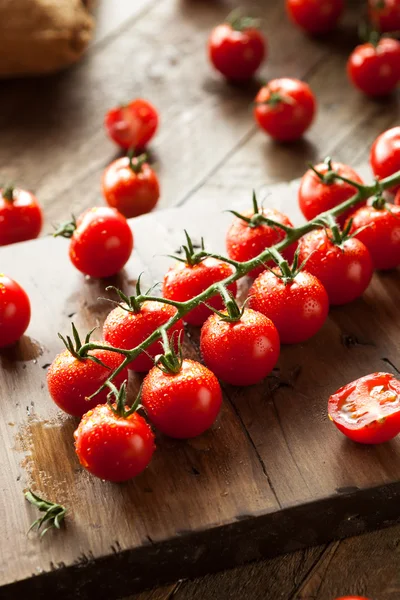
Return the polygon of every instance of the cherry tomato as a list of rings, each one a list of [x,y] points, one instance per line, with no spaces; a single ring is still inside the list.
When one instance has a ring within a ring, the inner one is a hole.
[[[211,32],[208,43],[208,51],[210,60],[216,69],[229,80],[240,82],[251,79],[259,67],[266,56],[267,52],[267,43],[264,37],[258,28],[252,25],[252,20],[247,18],[239,18],[230,23],[226,23],[219,25]]]
[[[123,157],[116,160],[109,165],[103,173],[102,184],[102,188],[103,194],[109,206],[114,207],[127,218],[135,217],[150,212],[156,205],[160,195],[159,184],[157,176],[151,167],[145,160],[145,155],[131,161],[129,157]]]
[[[295,141],[300,138],[310,126],[313,120],[316,109],[316,99],[308,84],[296,79],[284,78],[270,81],[267,85],[261,88],[256,97],[254,113],[255,119],[259,126],[274,139],[283,142]]]
[[[70,260],[76,268],[83,273],[92,277],[104,278],[109,277],[119,272],[129,259],[133,248],[133,236],[125,217],[115,209],[108,207],[94,207],[81,214],[77,221],[75,230],[72,234],[69,251]]]
[[[368,249],[372,258],[373,264],[375,269],[393,269],[400,265],[400,207],[387,204],[381,209],[377,209],[372,206],[366,206],[361,208],[352,215],[353,220],[350,233],[354,233],[361,228],[365,228],[358,232],[356,236]]]
[[[36,238],[40,233],[42,225],[42,211],[34,195],[28,191],[10,186],[0,190],[0,246],[32,239]]]
[[[400,80],[400,42],[396,40],[388,38],[382,38],[376,46],[371,43],[367,43],[357,46],[348,59],[347,68],[348,75],[350,79],[356,87],[366,94],[373,97],[388,95],[395,89]]]
[[[239,321],[231,322],[224,321],[216,314],[211,315],[202,327],[200,345],[202,355],[207,366],[213,371],[216,376],[230,384],[244,386],[257,383],[270,373],[278,360],[280,349],[279,335],[275,326],[264,314],[246,308]]]
[[[105,366],[100,365],[89,358],[77,359],[69,350],[65,350],[56,357],[48,369],[47,378],[48,390],[54,402],[65,412],[71,415],[80,417],[90,409],[107,401],[108,389],[103,390],[91,400],[86,400],[89,396],[96,392],[109,376],[111,371],[117,368],[122,362],[123,358],[120,354],[107,350],[96,349],[89,352],[89,354],[100,360]],[[128,369],[124,369],[112,380],[116,386],[120,386],[128,377]]]
[[[108,316],[104,324],[103,333],[104,340],[109,344],[117,348],[131,349],[136,347],[146,339],[159,327],[164,324],[175,315],[176,310],[173,306],[159,302],[148,301],[141,304],[139,312],[129,311],[119,306],[114,309]],[[147,349],[128,365],[130,369],[140,372],[150,370],[154,365],[153,358],[162,353],[162,343],[158,341],[150,345]],[[178,349],[178,341],[182,339],[184,330],[182,320],[178,320],[168,331],[168,337],[174,341],[176,352]]]
[[[31,311],[29,298],[21,286],[16,282],[0,272],[0,348],[8,346],[19,340],[26,330],[30,322]]]
[[[142,416],[135,412],[126,417],[118,417],[106,403],[95,407],[84,415],[74,435],[76,452],[82,466],[92,474],[104,480],[115,482],[126,481],[140,474],[149,464],[155,449],[154,435],[150,427]]]
[[[140,149],[144,148],[152,138],[157,130],[159,119],[157,111],[148,101],[141,99],[135,99],[128,104],[111,109],[106,113],[104,124],[109,137],[117,144],[121,147],[125,149],[133,148]]]
[[[307,259],[306,269],[318,278],[324,286],[328,294],[330,305],[340,305],[348,303],[361,296],[368,286],[371,280],[373,272],[373,265],[371,256],[365,245],[359,240],[355,238],[349,239],[336,246],[331,239],[331,234],[323,230],[315,230],[303,237],[299,243],[299,263]]]
[[[295,276],[293,280],[287,283],[277,276],[278,268],[273,271],[264,271],[255,281],[249,291],[249,306],[253,309],[260,312],[272,320],[278,331],[280,340],[284,344],[291,344],[303,342],[317,333],[323,325],[327,317],[329,309],[329,303],[328,296],[321,282],[315,276],[303,270]]]
[[[163,287],[163,294],[165,298],[177,301],[184,302],[196,296],[213,284],[230,276],[233,272],[232,267],[226,263],[208,256],[206,259],[192,266],[186,263],[179,262],[168,270],[164,278]],[[183,318],[186,322],[192,325],[202,325],[207,318],[212,312],[205,304],[201,304],[192,310]],[[207,304],[219,310],[224,307],[221,295],[217,294],[215,296],[207,300]],[[227,287],[235,297],[237,291],[236,281]]]
[[[226,240],[226,246],[229,257],[235,260],[242,262],[252,259],[261,253],[264,249],[277,243],[285,238],[285,232],[281,229],[264,224],[252,227],[244,220],[236,217],[227,233]],[[262,208],[262,214],[266,217],[272,219],[287,226],[293,226],[288,217],[282,213],[272,208]],[[291,263],[293,259],[297,244],[295,243],[282,252],[283,256]],[[251,271],[250,276],[255,277],[265,270],[264,266],[260,266]],[[243,216],[250,218],[254,215],[254,211],[250,210],[243,213]],[[268,261],[267,265],[273,265],[272,261]]]
[[[309,169],[302,178],[299,189],[298,198],[300,208],[304,216],[307,220],[311,220],[321,213],[331,209],[352,197],[357,193],[357,189],[346,182],[336,179],[323,181],[312,169]],[[363,184],[362,180],[356,172],[350,167],[341,163],[331,162],[332,169],[341,175],[358,183]],[[325,176],[330,170],[327,163],[323,163],[315,166],[315,170]],[[346,219],[355,209],[353,208],[348,211],[337,220],[341,223],[344,223]]]
[[[400,381],[390,374],[386,373],[372,373],[342,387],[329,398],[328,407],[329,417],[340,431],[354,441],[366,444],[376,444],[388,441],[400,433]]]
[[[318,34],[325,33],[333,29],[336,25],[343,11],[344,4],[343,0],[286,0],[286,8],[289,16],[294,23],[310,34]]]
[[[222,393],[218,380],[212,372],[201,364],[195,361],[184,359],[179,372],[175,374],[165,373],[157,367],[153,367],[144,379],[143,383],[141,400],[151,422],[164,434],[174,438],[182,439],[195,437],[209,429],[216,419],[219,413],[222,401]]]
[[[400,171],[400,125],[384,132],[376,139],[371,148],[370,157],[370,162],[374,175],[379,179],[383,179],[392,175],[398,171]],[[400,189],[400,184],[390,189],[394,193]]]
[[[369,0],[368,4],[369,8],[369,15],[371,23],[381,32],[394,32],[400,30],[400,0]]]

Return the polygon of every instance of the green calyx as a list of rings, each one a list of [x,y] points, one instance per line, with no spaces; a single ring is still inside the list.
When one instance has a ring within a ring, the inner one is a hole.
[[[127,394],[126,390],[127,382],[124,381],[119,390],[110,380],[106,384],[110,391],[107,397],[107,404],[112,412],[117,416],[125,419],[137,411],[141,404],[141,394],[142,386],[141,386],[138,394],[133,404],[129,407],[127,403]]]
[[[140,281],[143,274],[141,272],[136,283],[136,291],[135,295],[128,296],[118,288],[114,286],[107,286],[105,291],[114,291],[118,295],[122,302],[118,302],[104,297],[104,299],[115,304],[125,311],[133,313],[139,313],[141,308],[142,304],[147,301],[147,298],[153,290],[160,283],[157,283],[152,286],[143,294],[141,290],[141,285]]]
[[[227,16],[226,22],[231,26],[233,30],[238,31],[243,31],[247,29],[260,29],[260,20],[256,18],[251,17],[242,15],[240,11],[236,10],[231,13]]]
[[[135,149],[131,148],[128,153],[127,155],[129,159],[129,166],[131,169],[135,174],[139,174],[142,170],[143,165],[148,161],[147,153],[143,153],[136,157],[134,155],[134,150]]]
[[[170,341],[166,331],[163,327],[161,334],[162,334],[162,342],[164,353],[159,355],[155,359],[155,366],[159,368],[164,374],[175,374],[179,373],[182,367],[183,359],[183,354],[181,340],[181,336],[175,332],[173,334]],[[175,334],[178,335],[178,352],[175,351],[174,346],[174,338]]]
[[[25,493],[26,500],[36,507],[39,511],[44,513],[44,515],[35,520],[31,525],[28,531],[29,532],[36,527],[38,532],[44,524],[46,526],[40,534],[40,538],[44,536],[46,532],[53,528],[60,529],[61,524],[68,510],[62,505],[45,500],[30,490]]]
[[[300,249],[298,247],[295,253],[292,265],[290,266],[288,262],[273,246],[270,250],[270,258],[274,261],[278,268],[280,272],[277,272],[276,268],[272,269],[266,264],[263,265],[267,270],[271,272],[277,277],[282,280],[285,285],[291,283],[296,277],[304,268],[309,258],[308,256],[299,266],[298,258]]]
[[[72,214],[71,219],[71,220],[60,224],[56,228],[55,232],[53,233],[53,237],[63,237],[68,239],[71,238],[77,227],[76,220],[74,216]]]
[[[264,211],[262,207],[260,207],[257,200],[255,191],[253,190],[252,202],[253,204],[253,213],[252,217],[248,217],[237,212],[237,211],[230,210],[226,211],[247,223],[248,227],[254,228],[258,227],[262,225],[267,225],[271,227],[283,230],[287,235],[292,229],[292,227],[283,224],[279,222],[269,218],[264,215]]]
[[[2,197],[8,202],[12,203],[14,200],[14,193],[15,187],[11,184],[7,184],[3,189],[2,193]]]
[[[200,247],[195,247],[187,231],[185,229],[184,231],[187,242],[187,245],[182,245],[181,248],[185,255],[185,259],[174,255],[167,255],[172,258],[188,265],[189,266],[193,266],[200,263],[207,257],[207,253],[205,251],[204,240],[205,239],[201,238]]]
[[[58,337],[62,340],[68,351],[78,360],[88,359],[100,365],[109,370],[111,369],[106,365],[97,357],[89,353],[89,349],[87,347],[90,343],[90,338],[96,327],[89,332],[87,334],[83,343],[80,338],[79,334],[74,324],[75,323],[71,323],[72,329],[73,339],[68,335],[65,337],[58,333]]]
[[[371,203],[373,208],[377,210],[388,210],[387,204],[383,196],[379,194],[373,198],[372,203]]]
[[[227,312],[222,312],[207,304],[206,305],[211,311],[219,316],[222,321],[230,323],[234,323],[240,321],[242,318],[249,298],[246,299],[242,307],[240,308],[237,303],[233,295],[229,292],[225,286],[221,284],[219,287],[219,291],[225,306]]]

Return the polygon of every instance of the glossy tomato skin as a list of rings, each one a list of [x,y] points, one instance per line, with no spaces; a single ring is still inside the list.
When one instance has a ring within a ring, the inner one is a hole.
[[[252,309],[260,312],[269,318],[277,328],[281,343],[286,344],[301,343],[315,335],[321,328],[326,320],[329,309],[329,303],[328,296],[321,282],[311,274],[305,271],[301,271],[292,282],[286,284],[271,271],[264,271],[255,281],[250,289],[249,294],[250,299],[248,305]]]
[[[356,47],[348,59],[347,68],[348,75],[353,84],[364,93],[369,96],[375,97],[389,95],[396,87],[400,80],[400,42],[390,38],[382,38],[376,47],[370,43],[366,43]]]
[[[106,350],[94,350],[89,353],[101,360],[108,368],[102,366],[87,358],[77,359],[66,349],[56,357],[50,366],[47,373],[47,382],[50,395],[59,408],[71,415],[80,417],[95,406],[106,402],[109,389],[103,390],[90,401],[85,399],[91,395],[106,381],[112,371],[122,363],[123,357],[118,353]],[[114,384],[118,387],[128,378],[128,372],[125,367],[113,380]]]
[[[373,265],[371,256],[365,245],[359,240],[355,238],[347,240],[339,247],[330,240],[325,230],[315,230],[303,237],[299,243],[299,263],[307,259],[306,269],[317,277],[324,286],[328,294],[330,305],[342,305],[350,302],[362,295],[370,283],[373,273]]]
[[[75,442],[75,449],[81,464],[85,469],[100,479],[116,482],[121,482],[129,480],[143,472],[150,462],[155,449],[154,434],[144,418],[136,412],[125,418],[116,416],[107,404],[97,406],[85,414],[74,434]]]
[[[399,0],[369,0],[368,4],[370,21],[381,33],[400,31],[400,4]]]
[[[251,79],[259,67],[266,56],[267,52],[267,43],[261,32],[256,28],[248,28],[241,30],[233,29],[231,25],[227,23],[219,25],[211,32],[208,43],[208,52],[210,60],[215,68],[229,80],[239,82],[245,81]]]
[[[141,170],[137,173],[129,166],[130,162],[128,157],[123,157],[111,163],[104,171],[102,181],[102,188],[103,194],[109,206],[115,208],[127,218],[132,218],[150,212],[157,204],[160,194],[159,182],[157,176],[151,167],[146,162],[142,165]]]
[[[185,359],[178,374],[165,374],[157,367],[153,367],[143,381],[142,394],[142,403],[150,420],[159,431],[172,438],[183,439],[191,438],[200,435],[210,428],[218,416],[222,402],[222,393],[218,380],[212,372],[201,364],[195,361]]]
[[[0,348],[6,347],[18,341],[27,329],[30,322],[31,310],[28,296],[22,287],[16,282],[0,272]]]
[[[77,227],[71,238],[69,254],[72,263],[81,272],[92,277],[103,278],[112,276],[119,272],[129,259],[133,248],[133,236],[125,217],[115,209],[108,207],[95,207],[87,210],[77,219]]]
[[[242,219],[235,217],[235,218],[227,233],[226,240],[226,246],[229,257],[237,261],[242,262],[247,261],[255,257],[268,247],[276,244],[285,238],[285,234],[283,230],[278,228],[274,228],[265,224],[258,225],[257,227],[250,227],[248,223]],[[282,213],[274,209],[268,208],[263,208],[263,215],[268,218],[288,226],[293,227],[292,223],[288,217]],[[282,254],[290,264],[293,260],[295,251],[298,243],[294,243],[284,250]],[[252,270],[249,275],[254,278],[266,269],[261,266]],[[254,215],[254,211],[250,210],[243,213],[243,216],[250,218]],[[273,261],[267,261],[268,266],[273,266]]]
[[[261,88],[255,99],[254,117],[260,128],[276,140],[282,142],[290,142],[301,138],[313,121],[316,109],[316,102],[314,94],[306,83],[296,79],[284,78],[270,81],[267,86]],[[279,94],[282,100],[268,104],[266,102],[271,101],[271,94]]]
[[[279,334],[272,321],[259,312],[246,308],[240,320],[235,322],[225,322],[216,314],[211,315],[204,324],[201,331],[200,347],[204,361],[217,377],[232,385],[244,386],[256,384],[269,374],[275,366],[279,357],[280,347]]]
[[[28,191],[18,188],[13,188],[12,195],[12,199],[8,199],[3,195],[4,189],[0,189],[0,246],[7,245],[13,243],[20,242],[36,238],[40,233],[42,226],[42,211],[35,196]]]
[[[376,209],[372,206],[365,206],[356,211],[352,216],[353,220],[351,226],[350,233],[354,233],[358,230],[362,228],[356,236],[368,249],[372,258],[373,264],[375,269],[386,270],[393,269],[400,265],[400,206],[388,205],[382,209]]]
[[[294,23],[307,32],[311,34],[321,34],[331,31],[336,25],[343,11],[344,5],[343,0],[286,0],[286,9],[289,16]]]
[[[388,441],[400,433],[400,382],[391,374],[378,372],[370,374],[344,386],[329,398],[328,405],[329,417],[340,431],[355,442],[367,444],[378,444]]]
[[[213,284],[226,278],[233,273],[232,267],[228,264],[213,258],[209,257],[201,262],[193,266],[180,262],[169,269],[164,278],[163,285],[163,296],[168,299],[184,302],[201,293]],[[192,310],[183,318],[187,323],[198,326],[202,325],[212,312],[205,304],[201,304]],[[207,304],[219,310],[224,307],[221,296],[218,294],[207,300]],[[228,289],[235,297],[237,292],[237,286],[235,281],[227,287]]]
[[[112,140],[122,148],[127,149],[132,148],[141,149],[145,147],[154,135],[157,129],[159,120],[157,110],[148,101],[141,99],[136,99],[126,105],[114,108],[107,112],[104,123],[107,133]]]
[[[173,306],[159,302],[148,301],[142,304],[138,313],[131,312],[119,307],[110,312],[104,324],[103,331],[104,340],[109,344],[117,348],[132,349],[139,345],[159,327],[164,324],[177,313]],[[133,361],[127,367],[138,372],[148,372],[154,365],[153,358],[162,353],[163,349],[161,342],[157,341],[151,345]],[[184,330],[182,320],[178,320],[168,331],[168,337],[174,339],[175,350],[178,351],[178,341],[183,339]]]
[[[333,208],[352,197],[357,193],[357,189],[346,182],[340,180],[336,180],[331,183],[324,183],[311,168],[309,169],[302,178],[298,193],[298,199],[300,208],[304,216],[307,220],[311,220],[321,213]],[[341,163],[331,162],[332,169],[341,175],[358,183],[363,184],[363,182],[359,175],[350,167]],[[322,174],[326,174],[329,168],[326,162],[313,167]],[[348,211],[338,219],[340,223],[344,223],[346,219],[355,209],[353,208]]]
[[[397,126],[382,133],[374,142],[371,148],[370,157],[370,162],[374,175],[379,179],[383,179],[392,175],[400,170],[400,126]],[[400,184],[390,189],[394,193],[400,189]]]

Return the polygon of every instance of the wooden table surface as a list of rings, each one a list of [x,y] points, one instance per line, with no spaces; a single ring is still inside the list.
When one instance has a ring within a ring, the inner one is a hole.
[[[349,87],[345,73],[346,58],[356,41],[354,27],[361,10],[361,2],[352,2],[341,30],[323,40],[308,39],[286,21],[281,1],[250,0],[247,4],[264,18],[263,26],[270,43],[270,58],[260,74],[264,79],[287,75],[305,79],[317,94],[319,110],[316,122],[304,140],[291,146],[276,145],[255,128],[252,118],[250,104],[257,87],[235,88],[228,85],[212,72],[206,60],[204,48],[209,30],[227,14],[236,3],[211,0],[102,0],[98,9],[98,28],[95,40],[84,61],[73,70],[45,79],[11,81],[2,83],[0,119],[2,179],[10,179],[35,191],[45,208],[47,227],[88,206],[102,202],[99,187],[101,171],[118,153],[104,134],[101,123],[106,109],[128,98],[142,96],[151,100],[161,111],[162,126],[150,150],[163,187],[159,209],[186,204],[198,207],[207,197],[232,197],[232,204],[247,198],[252,187],[265,191],[268,184],[301,176],[306,161],[315,161],[329,154],[338,160],[355,165],[367,160],[370,144],[380,132],[399,122],[399,97],[373,103]],[[358,593],[376,600],[397,600],[400,596],[400,527],[390,529],[300,552],[189,582],[184,582],[132,597],[138,600],[231,598],[238,594],[251,600],[329,600],[346,593]]]

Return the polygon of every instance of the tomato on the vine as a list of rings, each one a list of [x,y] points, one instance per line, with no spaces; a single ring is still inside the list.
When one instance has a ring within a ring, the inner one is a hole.
[[[272,321],[264,315],[251,309],[245,308],[239,319],[232,321],[223,320],[220,315],[216,314],[211,315],[204,324],[201,331],[200,346],[202,355],[206,364],[217,377],[230,384],[244,386],[256,384],[269,374],[275,366],[279,357],[280,345],[278,332]],[[225,318],[228,317],[228,312],[224,311]]]
[[[27,329],[30,321],[31,312],[30,303],[28,296],[22,287],[15,281],[2,273],[0,273],[0,348],[8,346],[18,341]]]
[[[116,107],[108,111],[105,117],[104,125],[109,136],[116,144],[125,149],[134,148],[139,149],[143,149],[153,137],[158,126],[159,117],[156,109],[148,101],[141,99],[136,99],[125,105]]]
[[[342,387],[329,398],[328,407],[329,417],[340,431],[354,441],[366,444],[376,444],[388,441],[400,433],[400,381],[390,374],[378,372],[360,378]]]
[[[30,192],[10,185],[0,190],[0,246],[32,239],[36,238],[40,233],[42,225],[42,211],[35,196]]]
[[[307,32],[311,34],[320,34],[325,33],[333,29],[337,23],[343,11],[344,5],[344,0],[286,0],[286,6],[287,12],[292,21]]]
[[[347,67],[348,76],[356,87],[366,94],[373,97],[387,95],[393,91],[397,86],[400,80],[400,42],[394,39],[388,38],[381,38],[381,40],[375,45],[370,42],[357,46],[351,54],[348,60]]]
[[[369,0],[368,3],[370,22],[381,32],[395,32],[400,30],[400,4],[399,0]]]
[[[102,188],[103,194],[109,206],[115,208],[127,218],[135,217],[150,212],[156,205],[160,195],[159,182],[157,176],[151,167],[146,161],[147,159],[146,155],[142,155],[136,158],[128,157],[120,158],[111,163],[104,171],[102,179]]]
[[[210,60],[216,69],[229,80],[239,82],[249,80],[255,73],[266,56],[267,52],[267,42],[257,25],[257,20],[246,17],[235,17],[226,22],[215,27],[211,33],[208,42],[208,52]]]
[[[216,419],[219,413],[222,401],[222,392],[217,378],[208,368],[193,360],[183,359],[179,371],[175,373],[166,373],[157,366],[152,368],[143,381],[141,401],[151,422],[164,434],[174,438],[182,439],[195,437],[209,429]]]
[[[400,170],[400,126],[397,126],[382,133],[374,142],[371,148],[370,157],[370,162],[373,173],[379,179],[383,179],[392,175]],[[394,193],[400,189],[400,184],[399,184],[390,190]]]
[[[300,80],[287,78],[273,80],[260,89],[255,99],[254,117],[260,128],[276,140],[283,142],[295,141],[300,138],[310,126],[313,120],[316,109],[316,99],[309,86]]]

